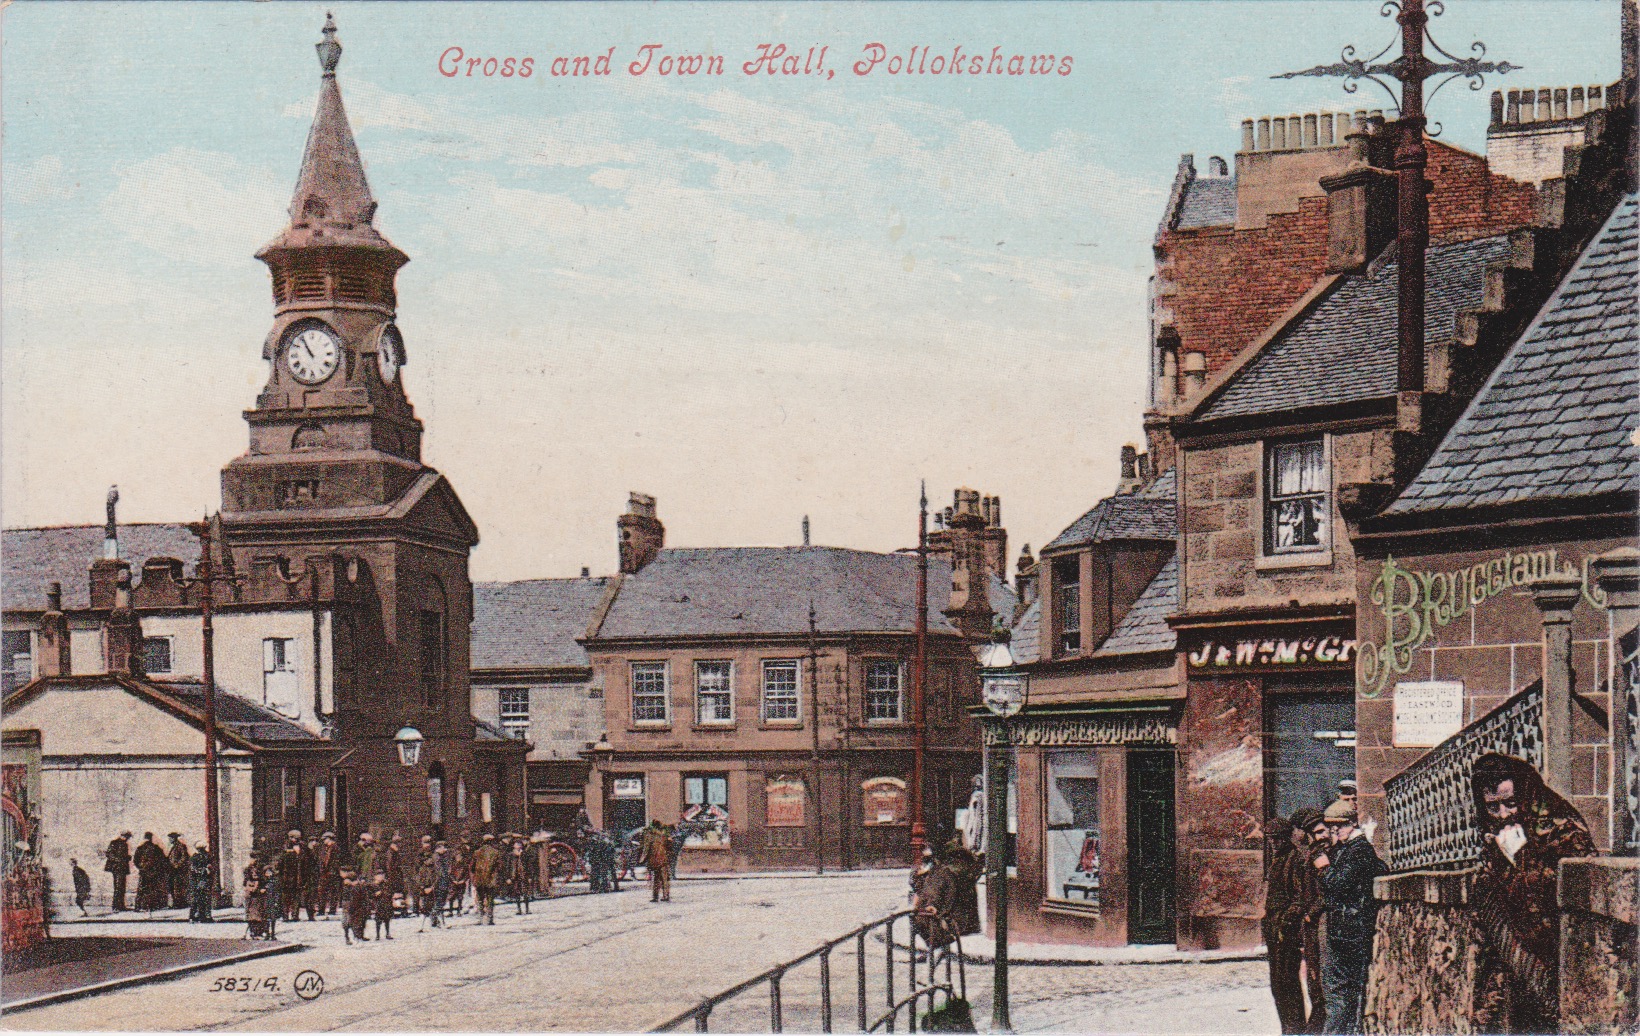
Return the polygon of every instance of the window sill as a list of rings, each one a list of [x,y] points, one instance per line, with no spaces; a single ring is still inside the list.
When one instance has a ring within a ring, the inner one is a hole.
[[[1260,555],[1255,562],[1255,570],[1260,572],[1331,567],[1334,560],[1332,551],[1328,549],[1320,551],[1273,555]]]
[[[671,721],[635,721],[627,727],[627,732],[666,732],[672,729]]]
[[[759,729],[766,730],[802,730],[804,725],[801,720],[764,720],[759,722]]]
[[[908,722],[902,719],[868,719],[863,722],[865,726],[871,728],[886,728],[907,727],[911,725]]]
[[[1099,919],[1102,913],[1100,904],[1094,902],[1082,903],[1073,900],[1055,899],[1044,899],[1038,908],[1040,913],[1095,920]]]
[[[691,725],[691,730],[697,732],[724,731],[734,731],[737,727],[736,722],[712,722],[710,723],[695,723]]]

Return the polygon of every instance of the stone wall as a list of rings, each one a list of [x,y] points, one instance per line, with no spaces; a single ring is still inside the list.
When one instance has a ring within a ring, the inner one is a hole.
[[[1634,1033],[1637,1027],[1637,1001],[1640,997],[1640,965],[1637,961],[1636,922],[1640,907],[1640,860],[1605,858],[1563,861],[1560,874],[1560,898],[1563,911],[1561,938],[1561,1031],[1570,1034]]]

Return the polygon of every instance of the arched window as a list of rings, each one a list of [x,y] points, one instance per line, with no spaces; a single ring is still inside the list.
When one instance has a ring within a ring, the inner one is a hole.
[[[418,614],[419,667],[423,705],[428,708],[439,709],[445,705],[448,673],[448,642],[446,622],[447,612],[446,600],[442,585],[436,577],[428,576],[427,591]]]

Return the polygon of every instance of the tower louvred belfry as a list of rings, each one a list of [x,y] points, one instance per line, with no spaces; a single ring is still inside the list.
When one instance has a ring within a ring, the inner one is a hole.
[[[262,355],[270,363],[267,382],[248,412],[249,449],[222,469],[221,536],[236,571],[246,574],[235,603],[252,607],[303,607],[314,614],[313,644],[290,648],[302,657],[319,656],[300,708],[347,752],[352,821],[415,828],[435,822],[426,787],[410,794],[392,738],[401,727],[414,727],[424,738],[419,765],[465,774],[475,795],[493,785],[478,774],[502,774],[502,764],[522,766],[521,741],[495,750],[476,743],[469,688],[470,550],[479,541],[476,527],[447,479],[421,461],[421,429],[399,375],[407,357],[396,319],[395,275],[409,259],[374,227],[376,207],[345,110],[336,72],[343,52],[334,21],[328,15],[318,45],[320,90],[285,228],[255,256],[267,265],[273,282],[274,316]]]

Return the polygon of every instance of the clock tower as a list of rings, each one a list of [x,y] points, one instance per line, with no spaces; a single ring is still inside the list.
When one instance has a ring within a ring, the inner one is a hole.
[[[346,115],[336,74],[343,50],[328,14],[317,48],[322,82],[285,229],[256,255],[270,271],[275,315],[263,349],[269,379],[246,416],[250,449],[223,468],[221,520],[232,569],[243,577],[234,605],[250,610],[275,605],[312,608],[315,714],[339,751],[327,782],[341,829],[419,832],[444,824],[455,830],[500,818],[523,798],[523,742],[499,744],[476,728],[470,709],[469,638],[472,594],[467,562],[478,531],[445,477],[421,462],[421,429],[399,375],[409,356],[396,322],[395,273],[409,259],[373,226],[376,207]]]

